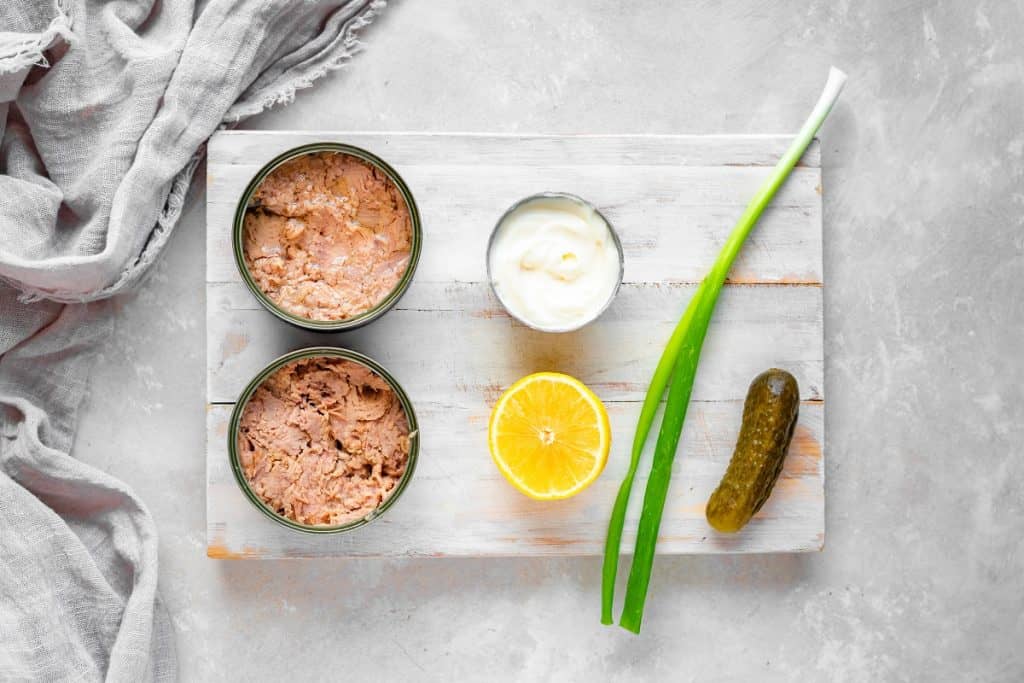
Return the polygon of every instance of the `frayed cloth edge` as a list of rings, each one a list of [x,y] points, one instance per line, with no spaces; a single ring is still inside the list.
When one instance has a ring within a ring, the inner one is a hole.
[[[278,104],[288,104],[294,101],[297,91],[310,87],[319,79],[328,73],[343,68],[364,48],[357,34],[373,21],[387,5],[387,0],[373,0],[367,8],[350,20],[343,33],[341,49],[338,54],[317,67],[308,73],[293,77],[271,92],[265,94],[256,101],[242,107],[229,109],[225,117],[225,123],[234,123],[262,112]]]
[[[50,66],[44,52],[48,49],[60,38],[70,43],[74,40],[71,17],[66,10],[64,1],[56,3],[57,14],[51,21],[46,30],[35,34],[9,34],[5,37],[0,37],[0,75],[17,73],[35,66]]]
[[[49,300],[65,303],[84,303],[104,299],[129,289],[141,281],[169,238],[184,207],[184,203],[195,169],[205,155],[205,142],[172,181],[161,212],[146,244],[134,263],[124,270],[113,284],[88,294],[63,290],[44,290],[0,277],[0,281],[6,281],[20,290],[19,300],[26,302]],[[241,120],[257,114],[277,104],[287,104],[293,101],[298,90],[310,87],[317,80],[332,71],[343,68],[362,50],[362,44],[358,39],[358,32],[369,25],[387,5],[387,0],[372,0],[366,9],[353,18],[345,28],[339,53],[309,73],[290,79],[274,91],[265,95],[252,105],[240,111],[228,110],[221,128],[227,128]]]

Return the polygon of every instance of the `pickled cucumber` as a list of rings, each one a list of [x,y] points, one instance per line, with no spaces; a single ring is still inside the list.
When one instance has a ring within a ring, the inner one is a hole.
[[[799,407],[799,389],[795,378],[787,371],[772,368],[758,375],[751,384],[744,405],[742,424],[733,456],[720,484],[711,496],[706,507],[706,519],[717,531],[730,533],[739,531],[762,506],[769,496],[782,468],[797,420]]]

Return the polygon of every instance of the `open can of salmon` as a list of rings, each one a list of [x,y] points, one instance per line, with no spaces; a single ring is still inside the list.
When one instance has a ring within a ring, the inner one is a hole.
[[[353,530],[371,522],[393,506],[414,475],[420,440],[414,409],[406,393],[388,371],[367,356],[354,351],[332,347],[311,347],[285,354],[269,364],[246,386],[233,409],[228,432],[228,449],[232,470],[243,493],[259,510],[278,523],[301,532],[328,534]]]
[[[371,152],[343,143],[324,142],[305,145],[283,152],[260,169],[247,186],[240,199],[234,217],[232,242],[235,262],[248,289],[267,310],[280,319],[306,330],[336,332],[358,328],[376,319],[392,308],[407,290],[418,264],[423,239],[421,221],[416,202],[405,181],[392,167]]]

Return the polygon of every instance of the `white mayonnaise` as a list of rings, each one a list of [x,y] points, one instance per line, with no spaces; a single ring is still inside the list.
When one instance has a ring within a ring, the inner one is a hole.
[[[510,313],[532,327],[547,331],[565,331],[581,327],[599,315],[614,294],[621,278],[620,254],[608,224],[592,207],[573,198],[555,195],[528,199],[505,216],[497,228],[488,255],[491,281],[499,298]]]

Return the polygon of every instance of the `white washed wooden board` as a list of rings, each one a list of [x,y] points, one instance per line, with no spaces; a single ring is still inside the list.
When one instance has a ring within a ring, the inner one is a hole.
[[[208,396],[207,503],[208,555],[218,558],[361,556],[499,556],[600,554],[614,494],[626,467],[631,436],[647,381],[675,323],[744,206],[789,142],[784,136],[545,136],[440,134],[222,132],[210,140],[207,185],[207,320]],[[675,468],[658,547],[660,554],[819,551],[824,542],[824,394],[820,151],[815,142],[760,222],[734,267],[709,331]],[[345,142],[371,150],[396,167],[414,193],[423,218],[424,248],[414,283],[395,309],[368,327],[346,334],[318,334],[294,329],[265,312],[244,286],[233,261],[229,231],[239,196],[255,172],[272,157],[294,146],[325,140]],[[423,443],[415,477],[397,505],[372,524],[347,534],[322,537],[293,532],[264,517],[239,491],[228,462],[226,432],[232,406],[247,381],[272,359],[291,349],[324,344],[358,349],[381,361],[403,385],[416,407]],[[618,229],[626,254],[625,283],[612,307],[594,324],[572,335],[547,335],[526,329],[506,316],[485,283],[485,243],[496,218],[516,199],[545,189],[581,194],[599,207]],[[501,390],[526,373],[543,370],[565,371],[586,381],[608,405],[615,441],[606,471],[591,488],[571,500],[552,503],[530,501],[506,484],[493,466],[486,445],[487,417]],[[746,387],[757,373],[771,366],[787,368],[799,379],[803,401],[797,430],[782,476],[770,500],[741,534],[717,535],[704,521],[703,505],[723,473],[735,443]],[[622,549],[631,552],[645,480],[640,478],[633,494]]]

